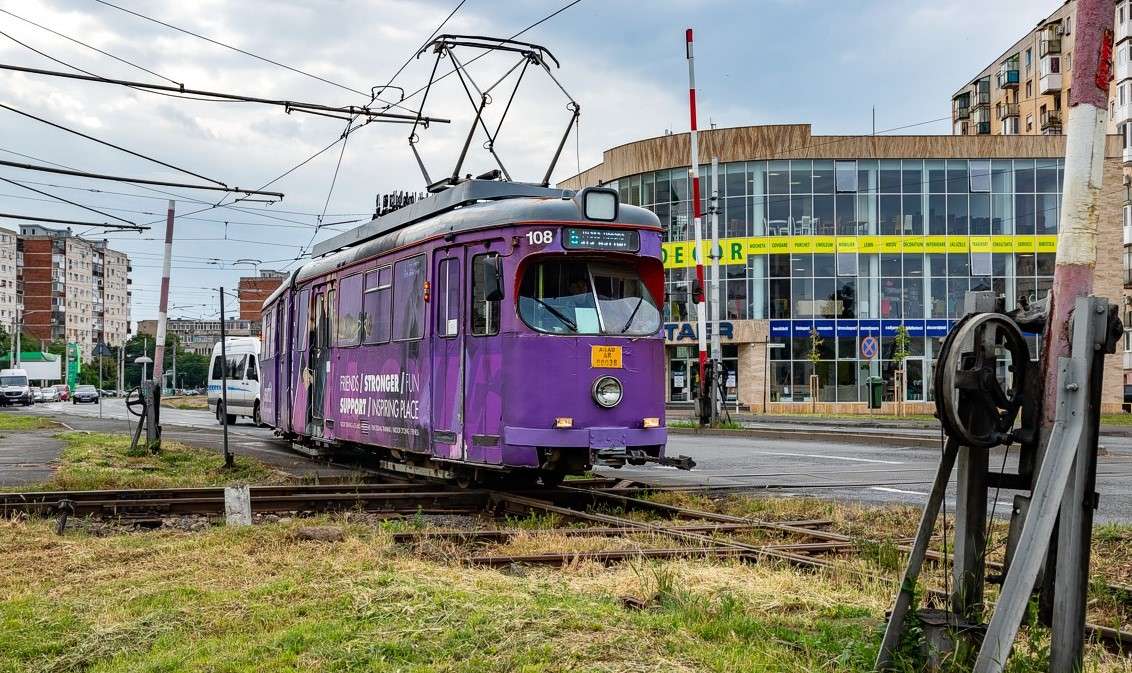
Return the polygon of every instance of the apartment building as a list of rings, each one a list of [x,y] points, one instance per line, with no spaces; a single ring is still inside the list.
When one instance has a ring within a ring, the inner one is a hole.
[[[180,319],[168,319],[166,325],[167,333],[178,339],[182,350],[192,352],[199,355],[211,355],[214,345],[220,341],[220,320]],[[225,325],[226,336],[251,336],[258,333],[258,313],[256,321],[230,318]],[[156,338],[158,320],[154,319],[138,320],[138,334]]]
[[[956,92],[952,96],[953,135],[1061,135],[1072,77],[1073,26],[1076,10],[1076,0],[1068,0],[1031,30]],[[1115,123],[1109,132],[1115,132]]]
[[[102,341],[114,347],[128,339],[130,328],[130,263],[126,254],[109,249],[106,240],[96,241],[80,238],[68,230],[51,229],[38,225],[22,225],[18,245],[18,283],[22,291],[23,308],[21,318],[24,333],[46,340],[63,340],[80,344],[83,359],[89,359],[95,346]]]
[[[274,292],[285,279],[287,274],[283,272],[271,270],[261,270],[258,276],[243,277],[239,279],[238,288],[239,310],[239,319],[253,322],[253,329],[257,335],[260,330],[260,314],[263,301]]]
[[[18,252],[17,247],[18,235],[13,231],[5,229],[0,229],[0,323],[5,331],[10,333],[13,329],[17,311],[21,300],[18,283]]]

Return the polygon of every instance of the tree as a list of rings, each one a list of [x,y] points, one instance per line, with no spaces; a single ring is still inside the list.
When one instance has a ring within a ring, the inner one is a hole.
[[[813,326],[809,333],[810,348],[806,356],[813,368],[810,378],[810,393],[812,409],[815,413],[820,383],[817,373],[817,367],[821,359],[821,355],[820,348],[824,341]]]

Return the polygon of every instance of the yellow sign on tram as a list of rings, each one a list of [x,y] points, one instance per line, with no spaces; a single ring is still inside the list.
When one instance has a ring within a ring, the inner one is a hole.
[[[622,368],[622,346],[595,345],[591,345],[591,368],[614,368],[618,369]]]

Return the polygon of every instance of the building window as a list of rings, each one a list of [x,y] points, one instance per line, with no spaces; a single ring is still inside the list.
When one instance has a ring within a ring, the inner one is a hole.
[[[1027,133],[1032,132],[1033,128],[1033,115],[1028,113],[1026,120],[1026,129]]]
[[[1025,89],[1026,91],[1026,98],[1028,99],[1032,98],[1032,80],[1027,80]]]

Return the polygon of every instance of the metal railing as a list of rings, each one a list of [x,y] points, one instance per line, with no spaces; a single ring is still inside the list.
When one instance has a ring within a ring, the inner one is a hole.
[[[998,107],[999,115],[999,119],[1004,119],[1012,117],[1019,117],[1019,104],[1015,102],[1016,103],[1000,103]]]

